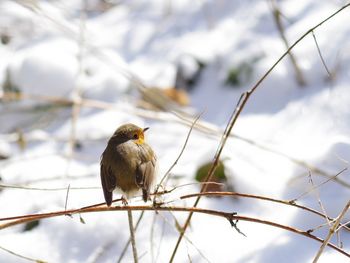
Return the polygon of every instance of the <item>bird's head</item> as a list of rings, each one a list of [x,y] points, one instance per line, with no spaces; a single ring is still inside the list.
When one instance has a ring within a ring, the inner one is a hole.
[[[115,132],[111,138],[111,140],[121,143],[127,141],[131,140],[135,142],[137,144],[143,144],[145,139],[144,133],[149,129],[149,127],[143,128],[141,128],[133,124],[129,123],[130,124],[125,124],[119,127]]]

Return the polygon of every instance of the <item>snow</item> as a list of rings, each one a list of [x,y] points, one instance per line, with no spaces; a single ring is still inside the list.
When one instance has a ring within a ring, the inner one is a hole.
[[[223,131],[241,94],[252,87],[286,50],[276,28],[269,3],[262,1],[219,0],[215,1],[98,1],[65,0],[45,1],[4,1],[0,3],[0,34],[10,35],[10,43],[0,43],[0,82],[10,82],[10,90],[42,97],[70,100],[79,96],[99,103],[100,107],[82,106],[72,129],[72,108],[67,106],[53,107],[44,100],[0,101],[0,155],[10,157],[0,161],[0,184],[57,190],[40,190],[0,188],[0,218],[4,217],[64,210],[68,185],[70,186],[67,208],[72,209],[103,202],[99,171],[99,161],[108,139],[119,125],[130,122],[143,127],[150,127],[145,138],[156,152],[159,160],[159,180],[174,162],[183,147],[189,128],[171,113],[150,112],[144,109],[136,109],[140,97],[130,76],[140,79],[146,86],[164,88],[174,85],[177,67],[181,66],[186,78],[201,70],[198,80],[189,92],[191,103],[185,111],[203,113],[200,120]],[[281,61],[250,98],[233,129],[235,137],[228,140],[222,154],[225,170],[237,192],[291,200],[310,190],[309,173],[315,186],[329,179],[297,163],[304,162],[333,176],[348,166],[350,159],[350,92],[348,86],[350,75],[348,8],[314,31],[324,59],[335,79],[330,81],[320,58],[312,35],[308,35],[292,50],[308,85],[299,88],[289,57]],[[24,256],[51,262],[115,262],[129,237],[126,212],[82,213],[85,224],[80,223],[79,215],[58,217],[41,220],[39,226],[23,233],[23,224],[1,230],[0,246]],[[206,258],[211,262],[312,262],[321,244],[308,238],[266,225],[240,221],[237,226],[247,237],[236,232],[224,218],[195,214],[178,251],[174,262],[206,262]],[[194,199],[179,200],[181,195],[198,192],[200,187],[193,178],[198,167],[212,160],[220,141],[220,133],[212,136],[194,129],[182,156],[172,171],[166,189],[182,186],[162,198],[171,205],[193,206]],[[199,207],[230,212],[288,225],[305,231],[325,223],[325,219],[296,208],[254,199],[202,198]],[[146,212],[136,236],[140,262],[151,262],[158,255],[158,262],[168,262],[178,236],[173,216],[183,225],[187,213]],[[277,1],[283,13],[282,20],[290,45],[310,28],[341,7],[346,1]],[[297,202],[320,211],[319,197],[328,216],[337,217],[349,199],[349,189],[333,180],[300,198]],[[225,83],[230,70],[239,66],[247,62],[253,70],[250,75],[243,76],[236,87]],[[349,262],[348,258],[330,248],[326,248],[319,262]],[[0,262],[23,262],[27,261],[0,249]],[[350,249],[350,233],[343,229],[339,234],[345,251]],[[324,239],[330,228],[326,226],[312,233]],[[79,145],[71,149],[70,138],[72,131],[76,133]],[[349,171],[345,171],[337,177],[350,184]],[[129,248],[123,262],[132,262],[132,254]],[[131,205],[143,205],[139,196],[131,200]],[[24,133],[24,149],[19,138]],[[350,221],[348,213],[341,222]],[[336,245],[337,240],[334,236],[330,241]],[[134,219],[138,218],[140,212],[134,212]],[[94,187],[90,189],[75,189],[80,187]],[[0,96],[9,91],[2,89]]]

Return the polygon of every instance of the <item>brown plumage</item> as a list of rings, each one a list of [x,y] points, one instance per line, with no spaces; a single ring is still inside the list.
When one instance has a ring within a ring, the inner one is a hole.
[[[120,126],[109,140],[106,148],[101,157],[101,166],[100,175],[105,199],[108,206],[112,204],[113,191],[116,187],[120,189],[129,197],[141,189],[143,198],[145,202],[149,199],[150,189],[154,181],[155,177],[156,157],[151,147],[144,142],[144,133],[148,128],[143,129],[133,124],[127,124]]]

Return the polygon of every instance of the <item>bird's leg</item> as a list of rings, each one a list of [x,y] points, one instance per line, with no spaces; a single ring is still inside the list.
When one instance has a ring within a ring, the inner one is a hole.
[[[162,201],[161,194],[159,194],[159,188],[162,188],[162,192],[165,192],[165,188],[161,185],[158,185],[154,193],[153,203],[153,207],[155,208],[159,207],[165,203]]]
[[[155,197],[154,198],[152,204],[153,208],[157,209],[157,208],[161,207],[164,203],[163,201],[158,199]]]
[[[125,206],[128,205],[128,201],[126,197],[123,195],[121,197],[122,204]]]

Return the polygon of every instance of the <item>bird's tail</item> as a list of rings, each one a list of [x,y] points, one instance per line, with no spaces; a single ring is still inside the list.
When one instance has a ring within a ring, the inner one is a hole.
[[[143,201],[146,202],[151,198],[149,197],[150,195],[149,191],[146,189],[142,189],[142,193]]]

